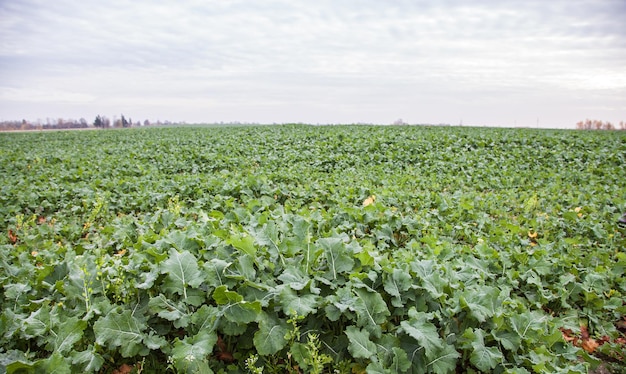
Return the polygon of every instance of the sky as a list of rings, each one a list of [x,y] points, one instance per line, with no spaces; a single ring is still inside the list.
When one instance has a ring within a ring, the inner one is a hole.
[[[264,123],[364,123],[389,124],[401,119],[405,123],[492,126],[554,127],[574,128],[577,121],[588,118],[618,123],[626,118],[626,0],[437,0],[183,0],[179,1],[131,0],[0,0],[0,120],[87,119],[90,124],[98,113],[112,118],[123,114],[135,121],[184,121],[190,123],[241,122]]]

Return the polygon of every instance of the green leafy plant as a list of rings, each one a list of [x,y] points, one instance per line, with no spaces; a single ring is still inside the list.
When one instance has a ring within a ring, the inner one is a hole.
[[[194,373],[259,372],[324,373],[583,372],[601,364],[618,372],[624,365],[625,231],[614,223],[626,208],[625,133],[523,129],[290,125],[223,128],[200,127],[133,129],[108,132],[65,132],[0,134],[0,222],[3,234],[0,238],[0,369],[9,372],[111,372],[125,364],[138,370]]]

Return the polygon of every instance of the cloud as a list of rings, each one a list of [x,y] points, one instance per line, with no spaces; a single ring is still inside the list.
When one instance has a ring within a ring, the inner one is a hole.
[[[592,108],[603,100],[610,105],[598,114],[617,115],[623,106],[614,97],[626,93],[626,73],[622,67],[626,54],[626,32],[618,15],[626,13],[626,5],[622,0],[530,1],[521,2],[485,0],[469,3],[459,0],[431,1],[286,1],[183,1],[173,4],[164,1],[94,0],[0,2],[0,115],[23,117],[10,108],[30,106],[34,112],[52,109],[45,103],[74,103],[66,111],[82,107],[84,114],[123,107],[138,110],[151,117],[170,115],[189,120],[206,121],[244,117],[259,121],[279,121],[284,118],[305,122],[357,120],[367,122],[393,121],[403,113],[418,118],[441,118],[440,123],[469,110],[465,103],[475,103],[475,113],[493,112],[478,116],[491,124],[512,120],[508,111],[549,112],[545,106],[581,105],[567,91],[576,90],[575,97],[593,97]],[[555,112],[551,116],[567,124],[575,114],[564,116]],[[497,111],[480,103],[497,103],[505,109]],[[553,99],[535,103],[536,95]],[[18,101],[31,104],[11,105]]]

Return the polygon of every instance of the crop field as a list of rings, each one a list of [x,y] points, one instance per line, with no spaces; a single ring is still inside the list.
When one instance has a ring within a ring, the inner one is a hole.
[[[281,126],[148,128],[73,132],[0,133],[0,371],[15,373],[424,373],[578,373],[598,368],[620,374],[626,366],[626,231],[616,221],[626,210],[626,134],[621,132],[409,126]]]

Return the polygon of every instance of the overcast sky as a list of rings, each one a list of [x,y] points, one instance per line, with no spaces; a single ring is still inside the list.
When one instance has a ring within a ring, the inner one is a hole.
[[[322,123],[391,123],[400,118],[409,123],[447,123],[455,125],[574,127],[576,122],[587,118],[618,122],[626,119],[626,0],[526,0],[522,1],[400,0],[231,0],[151,1],[143,0],[0,0],[0,120],[61,118],[85,118],[91,123],[98,113],[111,117],[122,114],[136,121],[145,119],[195,122]]]

